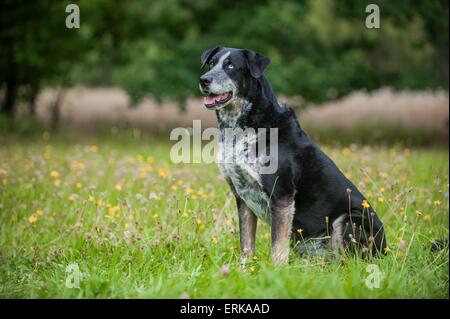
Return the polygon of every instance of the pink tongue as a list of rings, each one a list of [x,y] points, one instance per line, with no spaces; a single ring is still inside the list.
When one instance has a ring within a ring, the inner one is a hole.
[[[215,102],[215,97],[213,96],[205,96],[204,99],[204,104],[207,105],[214,104]]]
[[[215,103],[225,99],[228,97],[228,93],[224,93],[220,95],[215,95],[205,96],[204,99],[204,104],[207,105],[215,104]]]

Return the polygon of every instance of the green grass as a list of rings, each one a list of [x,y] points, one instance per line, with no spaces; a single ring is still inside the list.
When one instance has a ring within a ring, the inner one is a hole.
[[[430,247],[433,240],[448,236],[448,153],[442,150],[375,147],[323,148],[367,196],[385,224],[390,253],[382,259],[363,260],[347,257],[327,262],[318,258],[291,255],[289,265],[281,267],[272,267],[269,256],[269,227],[259,221],[257,239],[257,256],[242,270],[239,265],[239,241],[237,217],[234,201],[226,184],[214,164],[174,165],[169,158],[170,144],[164,141],[129,139],[106,139],[80,143],[80,139],[55,139],[51,136],[49,140],[38,139],[8,138],[0,146],[0,297],[49,298],[97,297],[116,298],[178,298],[184,295],[197,298],[448,298],[449,250],[431,254]],[[365,284],[368,264],[376,264],[385,275],[378,289],[369,289]],[[75,262],[83,274],[79,289],[66,287],[66,267]],[[225,264],[230,269],[227,277],[221,270]]]
[[[448,149],[449,141],[448,131],[443,131],[436,128],[422,128],[418,127],[410,128],[403,128],[393,124],[366,121],[366,122],[345,129],[330,127],[314,127],[307,123],[303,126],[307,132],[311,132],[311,137],[316,141],[329,144],[329,143],[336,144],[336,136],[338,136],[338,142],[342,144],[348,144],[355,143],[363,145],[386,145],[384,146],[401,145],[411,147],[436,147]]]

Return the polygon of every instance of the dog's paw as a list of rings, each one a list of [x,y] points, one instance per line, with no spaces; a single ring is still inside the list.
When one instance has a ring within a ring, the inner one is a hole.
[[[279,249],[281,250],[277,250],[272,253],[271,257],[273,265],[278,266],[282,266],[288,264],[289,258],[289,249]]]
[[[242,257],[240,260],[240,269],[242,270],[246,270],[247,268],[248,260],[250,260],[246,257]]]

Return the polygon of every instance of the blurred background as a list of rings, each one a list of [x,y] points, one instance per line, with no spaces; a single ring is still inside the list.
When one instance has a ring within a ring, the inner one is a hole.
[[[405,0],[376,2],[380,8],[380,29],[369,29],[365,27],[367,1],[322,0],[296,1],[142,0],[131,1],[109,0],[49,1],[0,0],[0,134],[5,135],[11,132],[24,135],[52,131],[58,134],[68,133],[112,136],[130,131],[139,136],[165,135],[175,126],[192,126],[192,119],[203,119],[203,128],[216,125],[215,115],[203,107],[197,85],[200,74],[200,55],[205,49],[218,45],[249,48],[270,57],[272,62],[267,71],[267,75],[280,99],[296,109],[302,124],[318,142],[400,144],[418,146],[441,145],[448,147],[449,22],[449,4],[447,0],[419,1]],[[80,28],[66,29],[66,5],[76,3],[80,10]]]

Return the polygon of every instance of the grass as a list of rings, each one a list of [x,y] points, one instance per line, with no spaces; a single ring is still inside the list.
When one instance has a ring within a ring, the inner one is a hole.
[[[448,152],[436,149],[406,149],[399,147],[323,147],[341,168],[367,196],[385,224],[390,252],[382,259],[363,260],[346,257],[332,261],[291,255],[288,266],[273,267],[269,255],[269,227],[259,221],[257,240],[257,255],[244,270],[239,267],[239,241],[237,215],[234,201],[226,184],[214,164],[174,165],[169,158],[170,144],[164,140],[106,139],[91,141],[54,137],[44,134],[40,139],[6,138],[0,145],[0,298],[180,298],[448,298],[449,261],[448,250],[431,254],[430,247],[433,240],[448,236],[449,215],[448,190]],[[369,289],[365,283],[369,273],[365,270],[369,264],[376,264],[384,274],[379,288]],[[65,286],[71,274],[66,267],[75,263],[83,275],[78,289]]]
[[[302,127],[308,132],[312,132],[311,137],[319,143],[336,144],[336,136],[339,135],[339,144],[350,144],[355,143],[363,145],[382,145],[387,146],[400,145],[408,147],[438,147],[448,149],[448,132],[440,131],[435,128],[404,128],[394,124],[365,121],[367,122],[355,125],[349,128],[315,127],[308,123]]]

